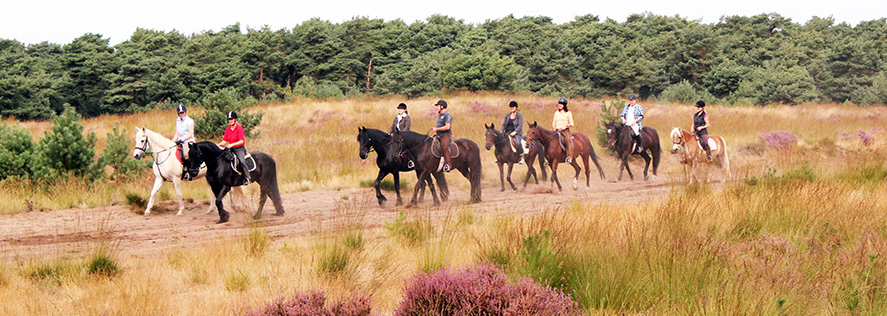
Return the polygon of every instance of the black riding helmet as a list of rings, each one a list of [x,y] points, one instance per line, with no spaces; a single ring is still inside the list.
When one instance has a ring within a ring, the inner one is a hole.
[[[568,102],[566,98],[564,97],[560,97],[557,102],[559,104],[567,105]]]
[[[704,107],[706,106],[704,105],[706,105],[704,101],[700,100],[701,101],[697,101],[696,106],[697,108]]]
[[[400,103],[397,107],[397,109],[407,109],[407,105],[404,103]]]
[[[178,114],[185,113],[187,112],[186,108],[183,104],[179,104],[177,107],[177,112]]]
[[[447,107],[447,102],[444,100],[440,100],[438,101],[434,104],[435,106],[439,105],[443,107],[443,108],[447,108],[448,106]]]
[[[232,111],[227,113],[227,119],[238,119],[238,116],[236,112]]]
[[[518,103],[515,101],[513,100],[509,102],[509,108],[516,108],[518,107]]]
[[[637,100],[637,96],[633,93],[628,95],[628,100]]]

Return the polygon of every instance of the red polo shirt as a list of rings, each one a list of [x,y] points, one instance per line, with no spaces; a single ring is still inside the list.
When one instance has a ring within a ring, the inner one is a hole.
[[[246,146],[245,145],[244,129],[237,123],[233,124],[235,125],[229,127],[225,129],[225,134],[224,132],[223,140],[231,144],[239,141],[244,139],[244,144],[232,147],[234,148]]]

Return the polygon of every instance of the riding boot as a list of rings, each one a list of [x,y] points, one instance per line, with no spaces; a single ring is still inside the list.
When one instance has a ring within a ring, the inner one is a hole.
[[[642,153],[644,149],[643,149],[641,136],[642,135],[639,134],[635,135],[635,140],[637,144],[637,153]]]

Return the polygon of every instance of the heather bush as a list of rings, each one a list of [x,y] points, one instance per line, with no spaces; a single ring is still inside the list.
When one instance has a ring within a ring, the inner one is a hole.
[[[421,273],[408,282],[403,300],[395,311],[393,315],[581,315],[578,305],[568,296],[557,290],[542,286],[527,278],[513,282],[497,267],[488,264],[470,267],[457,271],[445,268],[431,273]]]
[[[371,298],[360,295],[353,296],[349,299],[333,303],[329,303],[325,295],[322,291],[312,291],[308,293],[296,293],[291,297],[281,297],[265,305],[252,310],[241,311],[240,315],[249,316],[281,315],[292,316],[323,316],[327,315],[332,316],[352,316],[371,315]]]
[[[794,148],[798,140],[797,136],[790,132],[786,131],[775,131],[771,132],[766,132],[759,135],[761,142],[765,147],[781,151],[789,150]]]

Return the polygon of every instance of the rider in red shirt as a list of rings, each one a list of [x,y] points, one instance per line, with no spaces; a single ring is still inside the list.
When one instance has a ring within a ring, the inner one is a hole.
[[[246,178],[244,185],[250,184],[251,180],[250,174],[245,162],[245,153],[246,155],[244,129],[237,122],[238,116],[236,112],[232,111],[227,114],[227,118],[229,125],[225,130],[223,140],[217,144],[219,147],[230,148],[238,158],[242,173]]]

